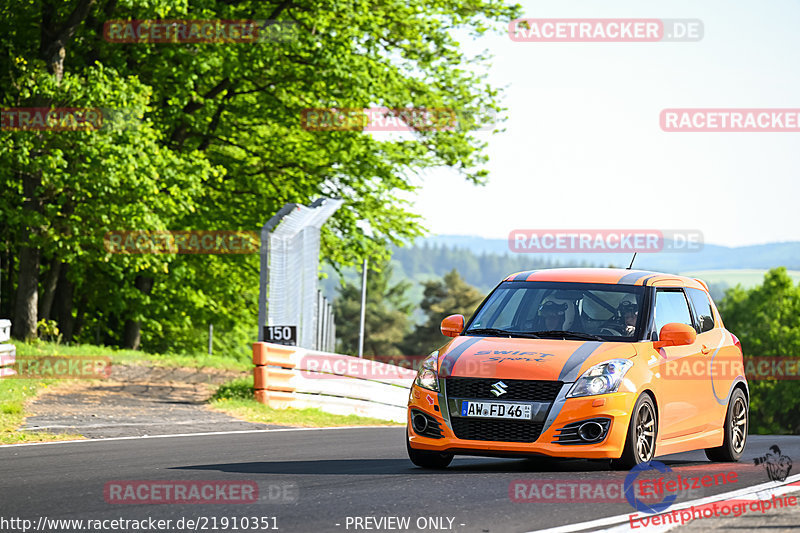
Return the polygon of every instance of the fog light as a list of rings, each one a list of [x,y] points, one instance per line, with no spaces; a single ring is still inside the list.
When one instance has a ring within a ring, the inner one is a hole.
[[[594,441],[600,438],[603,433],[604,429],[600,424],[596,422],[591,421],[583,424],[578,428],[578,433],[581,439],[588,442]]]
[[[417,413],[412,416],[412,424],[414,429],[416,433],[420,434],[424,432],[427,428],[428,424],[427,418],[421,414]]]

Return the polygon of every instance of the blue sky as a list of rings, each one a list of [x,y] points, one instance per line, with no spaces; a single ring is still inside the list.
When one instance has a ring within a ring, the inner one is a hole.
[[[525,18],[671,18],[702,19],[705,37],[699,42],[622,43],[524,43],[511,41],[505,33],[461,42],[469,55],[488,48],[495,56],[487,78],[496,86],[505,87],[503,102],[507,109],[506,131],[499,134],[477,133],[488,141],[490,180],[485,187],[470,186],[446,169],[429,172],[418,181],[423,187],[412,199],[433,234],[461,234],[505,239],[513,228],[613,228],[700,229],[706,242],[731,246],[780,241],[800,241],[800,184],[800,133],[666,133],[659,129],[660,110],[679,107],[800,108],[797,52],[800,48],[800,7],[797,2],[668,1],[562,0],[523,2]]]

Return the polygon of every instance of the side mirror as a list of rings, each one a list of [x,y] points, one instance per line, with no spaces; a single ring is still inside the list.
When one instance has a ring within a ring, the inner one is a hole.
[[[680,323],[668,323],[663,326],[659,333],[659,340],[653,343],[654,348],[657,349],[668,346],[679,346],[691,344],[695,342],[697,335],[696,330],[691,326]]]
[[[441,321],[441,331],[443,335],[450,337],[456,337],[463,331],[465,320],[465,316],[458,314],[448,316]]]

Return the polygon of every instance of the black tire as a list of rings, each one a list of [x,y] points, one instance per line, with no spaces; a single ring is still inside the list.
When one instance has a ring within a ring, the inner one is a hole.
[[[705,454],[710,461],[719,462],[735,462],[739,461],[745,449],[749,424],[749,402],[741,389],[737,388],[733,393],[727,409],[724,425],[724,440],[722,446],[714,448],[705,448]]]
[[[637,400],[634,406],[629,424],[625,445],[621,457],[611,461],[611,467],[615,469],[630,469],[639,464],[652,460],[655,456],[655,446],[658,428],[657,416],[654,403],[649,394],[643,393]]]
[[[407,433],[406,440],[406,445],[409,458],[413,464],[419,467],[429,469],[445,469],[453,460],[453,454],[416,450],[410,447],[409,437]]]

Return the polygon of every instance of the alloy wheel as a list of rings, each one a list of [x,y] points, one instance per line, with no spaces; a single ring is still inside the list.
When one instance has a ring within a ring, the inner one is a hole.
[[[653,453],[655,441],[655,417],[651,406],[647,403],[643,403],[638,410],[636,414],[636,453],[637,457],[640,462],[647,462],[653,457]]]

